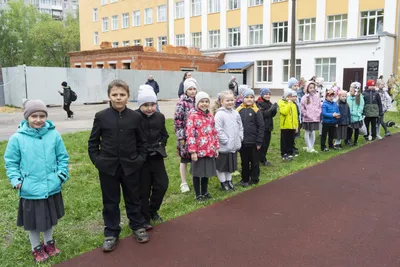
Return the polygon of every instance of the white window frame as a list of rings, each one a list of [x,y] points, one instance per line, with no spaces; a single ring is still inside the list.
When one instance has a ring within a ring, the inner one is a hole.
[[[211,49],[215,49],[220,48],[220,30],[212,30],[208,32],[209,36],[209,48]]]
[[[263,5],[264,0],[249,0],[249,4],[248,6],[250,7]]]
[[[272,3],[275,3],[289,1],[287,0],[272,0]]]
[[[374,10],[370,11],[365,11],[361,12],[360,32],[360,36],[371,36],[376,35],[383,31],[384,17],[384,10]],[[370,30],[371,20],[375,20],[374,25],[374,29],[373,33],[370,33],[371,29]],[[381,22],[381,25],[379,25],[379,22]],[[365,35],[364,32],[364,27],[365,29]],[[380,29],[378,28],[381,27]]]
[[[240,0],[228,0],[228,5],[227,10],[233,10],[240,9]]]
[[[240,27],[236,27],[238,28],[228,28],[228,47],[239,47],[240,45]]]
[[[99,45],[99,37],[98,32],[94,32],[93,39],[94,37],[93,42],[94,40],[94,45]]]
[[[317,77],[323,77],[326,83],[327,82],[334,82],[336,81],[337,71],[337,59],[335,58],[315,58],[315,73]],[[334,73],[334,75],[331,74],[332,70]]]
[[[155,47],[154,46],[154,39],[152,38],[145,38],[145,46]]]
[[[133,46],[140,45],[141,45],[141,39],[137,39],[133,40]]]
[[[304,19],[298,20],[298,41],[314,41],[316,37],[316,18],[307,18],[309,19]]]
[[[113,15],[112,17],[112,21],[111,30],[118,30],[118,15]]]
[[[195,33],[191,33],[191,46],[197,48],[201,48],[202,44],[202,32],[193,32]]]
[[[249,46],[254,45],[262,45],[263,43],[263,24],[258,24],[260,25],[250,25],[249,27],[248,40],[248,44]]]
[[[326,31],[327,35],[327,39],[331,39],[346,38],[347,36],[348,19],[348,15],[346,14],[339,14],[337,15],[328,16],[327,19],[327,27]],[[338,30],[339,35],[336,35],[337,31],[337,27],[339,27],[339,32]],[[332,32],[329,31],[330,27],[332,27]]]
[[[167,12],[166,14],[167,8],[166,10],[166,5],[161,5],[157,7],[157,22],[166,22],[167,18]]]
[[[152,24],[153,22],[153,9],[151,8],[148,8],[144,9],[144,24],[147,25]]]
[[[112,42],[112,47],[115,48],[119,47],[119,42]]]
[[[128,28],[129,28],[129,13],[123,13],[121,17],[121,21],[122,27],[123,29]]]
[[[127,41],[123,41],[122,44],[123,47],[130,46],[130,41],[129,40]]]
[[[158,44],[157,49],[160,53],[162,51],[162,47],[163,45],[167,45],[168,44],[167,37],[168,36],[159,36],[158,39]]]
[[[289,59],[284,59],[283,62],[283,81],[284,83],[288,82],[290,75],[291,60]],[[301,59],[296,59],[295,74],[295,78],[300,81],[301,77]]]
[[[276,44],[281,43],[287,43],[288,41],[288,29],[289,29],[288,25],[288,21],[283,21],[285,22],[274,22],[272,25],[272,43]],[[282,41],[279,41],[279,40],[282,34]],[[280,30],[282,30],[282,33],[280,33]]]
[[[184,18],[184,1],[180,1],[175,3],[175,19],[180,19]]]
[[[191,14],[192,18],[194,16],[200,16],[201,14],[201,8],[202,8],[201,4],[202,0],[191,0]]]
[[[104,17],[103,19],[102,17],[102,32],[108,32],[109,24],[109,22],[108,17]]]
[[[175,37],[175,45],[178,46],[185,46],[185,34],[177,34]]]
[[[132,16],[132,26],[135,27],[141,26],[140,25],[140,10],[135,10],[137,11],[133,11]]]
[[[271,83],[273,80],[273,60],[262,60],[260,61],[256,61],[256,81],[260,83]],[[271,74],[270,72],[271,70]]]
[[[101,0],[101,5],[107,5],[108,4],[108,0]]]
[[[98,20],[98,9],[97,8],[93,8],[93,22],[97,22]]]
[[[216,13],[220,12],[220,0],[209,0],[208,3],[208,12],[209,14]]]

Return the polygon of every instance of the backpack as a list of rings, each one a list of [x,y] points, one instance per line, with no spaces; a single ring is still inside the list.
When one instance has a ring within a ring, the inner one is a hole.
[[[77,94],[71,89],[70,88],[71,93],[70,100],[73,102],[77,100]]]

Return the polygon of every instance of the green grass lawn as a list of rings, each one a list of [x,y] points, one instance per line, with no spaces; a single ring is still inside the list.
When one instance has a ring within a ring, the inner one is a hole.
[[[90,132],[80,132],[73,134],[64,134],[63,138],[70,156],[70,179],[65,185],[63,189],[65,208],[65,217],[60,220],[54,231],[54,236],[59,247],[62,251],[61,255],[49,261],[44,266],[48,266],[71,258],[101,246],[103,239],[102,204],[97,170],[91,163],[87,154],[87,142]],[[30,254],[30,245],[27,233],[20,227],[16,228],[16,220],[18,205],[18,198],[15,190],[12,190],[5,173],[3,157],[7,142],[0,142],[0,205],[1,209],[0,224],[0,252],[1,266],[33,266],[33,260]],[[187,194],[180,194],[179,160],[175,146],[175,135],[173,131],[173,120],[167,120],[167,126],[170,136],[167,149],[168,157],[165,164],[169,175],[170,184],[163,204],[160,213],[164,221],[186,214],[200,208],[247,190],[251,190],[251,187],[246,189],[240,188],[234,192],[226,193],[219,190],[219,180],[215,177],[211,178],[209,189],[214,199],[205,203],[200,204],[194,201],[194,195],[193,191]],[[279,119],[276,117],[268,159],[273,163],[273,167],[261,167],[260,185],[285,176],[309,166],[322,162],[337,155],[348,152],[347,148],[340,151],[332,151],[327,153],[311,154],[303,152],[293,162],[283,163],[280,156],[279,139]],[[122,229],[121,238],[131,235],[122,202],[121,204],[122,218]],[[386,116],[386,120],[391,120],[400,123],[400,113],[389,112]],[[303,136],[295,142],[300,149],[305,146]],[[364,145],[364,138],[360,137],[358,145]],[[319,150],[319,139],[318,137],[315,148]],[[400,131],[396,128],[391,128],[392,133]],[[241,177],[234,177],[234,182],[238,182]]]

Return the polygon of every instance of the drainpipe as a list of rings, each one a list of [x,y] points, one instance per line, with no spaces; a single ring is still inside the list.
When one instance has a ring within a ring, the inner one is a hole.
[[[398,12],[397,13],[397,24],[398,22],[397,29],[396,40],[395,57],[395,68],[394,73],[398,79],[397,74],[399,71],[398,66],[399,68],[399,58],[400,40],[400,0],[398,0],[397,7]]]

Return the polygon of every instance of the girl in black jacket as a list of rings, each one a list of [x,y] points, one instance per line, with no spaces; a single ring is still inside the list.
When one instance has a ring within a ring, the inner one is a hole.
[[[334,149],[337,150],[342,148],[341,141],[347,139],[347,135],[348,127],[351,123],[351,119],[350,108],[348,104],[347,103],[347,91],[342,90],[339,92],[338,105],[340,113],[340,117],[338,120],[338,126],[336,129],[336,138],[335,142]]]

